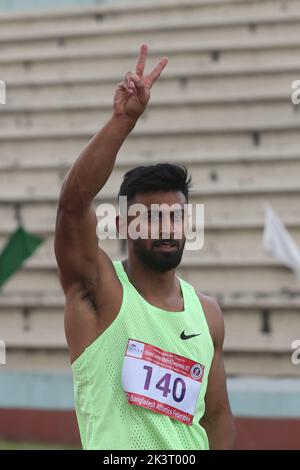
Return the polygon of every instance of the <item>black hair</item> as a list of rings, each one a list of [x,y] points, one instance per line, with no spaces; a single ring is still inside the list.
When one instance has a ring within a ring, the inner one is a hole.
[[[191,177],[188,173],[186,167],[168,163],[160,163],[155,165],[143,166],[139,166],[132,169],[125,174],[119,191],[118,198],[121,196],[127,196],[129,202],[139,193],[165,191],[181,191],[188,201],[189,190],[191,185]]]

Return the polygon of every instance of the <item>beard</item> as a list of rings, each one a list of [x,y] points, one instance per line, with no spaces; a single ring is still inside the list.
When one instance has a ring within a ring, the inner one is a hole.
[[[180,247],[180,240],[173,240],[169,241],[176,247],[171,251],[159,251],[154,249],[162,244],[163,240],[158,240],[153,242],[150,250],[147,250],[140,240],[136,240],[134,244],[134,250],[136,255],[142,263],[151,269],[158,272],[166,272],[177,267],[181,261],[185,244],[185,239]]]

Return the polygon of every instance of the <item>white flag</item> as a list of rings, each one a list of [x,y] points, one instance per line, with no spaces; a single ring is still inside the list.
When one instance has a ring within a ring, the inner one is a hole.
[[[265,224],[263,238],[264,249],[268,252],[272,254],[280,260],[282,264],[292,269],[300,280],[300,250],[278,216],[269,205],[266,205],[265,210]]]

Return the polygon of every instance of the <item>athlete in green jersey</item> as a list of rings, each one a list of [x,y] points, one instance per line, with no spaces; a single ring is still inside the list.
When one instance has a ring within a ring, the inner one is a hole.
[[[61,283],[66,296],[65,327],[74,381],[75,404],[83,449],[123,449],[182,450],[233,449],[235,432],[227,394],[225,373],[222,356],[224,325],[222,314],[216,301],[200,292],[189,283],[176,275],[186,242],[186,206],[188,202],[190,179],[185,168],[167,163],[138,167],[126,173],[118,195],[127,198],[128,210],[123,218],[117,217],[117,229],[123,234],[125,219],[128,255],[125,260],[112,261],[98,244],[96,215],[91,203],[111,175],[119,149],[145,110],[150,97],[150,89],[168,62],[164,57],[148,76],[144,74],[148,45],[142,44],[135,73],[128,72],[115,92],[113,113],[106,125],[92,139],[73,165],[63,183],[58,206],[55,241],[55,251]],[[140,214],[130,212],[138,203],[143,209]],[[133,236],[132,226],[139,236]]]

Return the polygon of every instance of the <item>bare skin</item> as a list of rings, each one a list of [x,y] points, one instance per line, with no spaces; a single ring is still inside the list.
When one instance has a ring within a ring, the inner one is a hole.
[[[148,47],[144,43],[140,48],[135,73],[128,72],[115,91],[113,114],[106,124],[93,138],[75,161],[63,182],[58,205],[55,238],[55,251],[60,281],[66,297],[65,310],[65,331],[70,353],[71,363],[114,321],[119,312],[123,296],[122,288],[110,258],[98,244],[96,232],[97,218],[91,202],[104,186],[113,170],[118,151],[149,103],[151,88],[169,61],[165,56],[147,76],[144,73]],[[228,400],[222,353],[224,334],[224,324],[221,310],[214,300],[197,292],[203,307],[215,348],[215,352],[206,395],[206,411],[201,423],[207,431],[211,448],[232,449],[234,441],[234,428]],[[136,255],[133,246],[133,241],[128,239],[128,256],[124,263],[124,268],[130,280],[143,297],[151,304],[170,311],[180,311],[184,309],[183,300],[175,269],[159,274],[146,268]],[[137,196],[138,201],[146,205],[157,202],[171,204],[175,202],[183,205],[186,201],[182,193],[169,191],[164,193],[142,194]],[[144,240],[147,248],[152,240]]]

